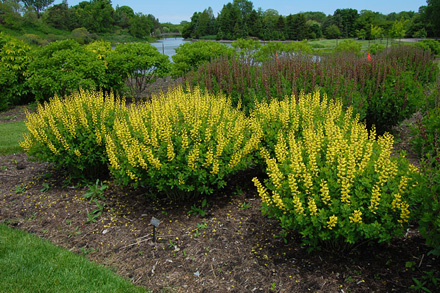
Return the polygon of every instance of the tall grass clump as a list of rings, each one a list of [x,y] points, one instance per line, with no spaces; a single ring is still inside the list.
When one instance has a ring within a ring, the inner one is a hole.
[[[322,57],[299,53],[284,53],[280,55],[273,54],[272,58],[260,63],[243,62],[241,57],[233,56],[224,56],[200,66],[197,71],[187,74],[184,78],[184,83],[200,86],[202,90],[212,93],[223,93],[230,96],[234,104],[242,104],[244,109],[247,113],[255,107],[255,102],[264,100],[269,101],[273,99],[282,100],[284,96],[293,94],[297,96],[300,92],[311,93],[318,89],[321,93],[325,93],[334,98],[342,101],[345,107],[352,106],[360,116],[360,120],[366,119],[369,126],[376,125],[378,132],[382,133],[414,113],[423,99],[423,86],[427,83],[434,81],[438,70],[432,60],[429,52],[412,47],[405,47],[401,46],[378,54],[371,60],[352,54],[341,53]]]
[[[53,163],[56,167],[65,169],[74,177],[96,178],[108,173],[108,158],[106,153],[105,142],[106,136],[112,131],[115,119],[125,111],[125,102],[112,94],[105,94],[101,91],[85,91],[81,90],[63,99],[56,96],[43,104],[39,104],[35,113],[26,113],[26,126],[30,133],[24,136],[24,141],[20,142],[20,146],[25,150],[27,154],[40,160]]]
[[[233,108],[227,98],[222,95],[216,96],[209,94],[203,94],[197,89],[186,94],[180,86],[160,96],[154,97],[151,102],[132,106],[126,118],[118,118],[115,122],[114,135],[107,134],[106,139],[106,145],[111,165],[111,171],[115,178],[124,184],[148,187],[163,194],[170,198],[182,199],[203,194],[212,194],[215,189],[219,189],[225,186],[227,177],[235,172],[248,168],[251,163],[251,156],[258,146],[261,133],[257,132],[251,133],[245,115],[238,109]]]
[[[392,157],[393,137],[387,133],[377,138],[374,128],[369,132],[364,124],[359,122],[358,116],[353,116],[351,107],[345,112],[341,101],[330,99],[316,92],[312,94],[301,94],[296,98],[292,96],[282,101],[273,100],[269,103],[259,103],[251,116],[263,132],[263,144],[260,153],[266,164],[268,179],[263,183],[257,178],[252,179],[262,200],[262,213],[279,220],[283,229],[296,231],[302,235],[302,242],[313,249],[325,245],[337,249],[370,240],[381,242],[388,242],[395,237],[403,236],[408,226],[411,208],[409,198],[414,192],[416,169],[408,163],[403,156]]]

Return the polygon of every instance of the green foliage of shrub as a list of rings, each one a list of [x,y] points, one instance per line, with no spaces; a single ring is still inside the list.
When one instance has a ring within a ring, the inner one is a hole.
[[[411,142],[415,150],[419,156],[424,157],[428,154],[432,156],[436,154],[437,150],[440,150],[440,108],[434,108],[431,110],[426,112],[423,117],[418,117],[415,124],[412,128],[412,132],[413,138]]]
[[[232,47],[236,50],[236,52],[240,57],[243,62],[249,63],[253,63],[256,57],[256,53],[260,50],[262,45],[261,44],[258,40],[248,39],[238,39],[232,43]]]
[[[436,40],[429,39],[425,39],[416,43],[416,46],[424,50],[428,50],[429,51],[434,55],[440,55],[440,42]]]
[[[266,163],[268,178],[263,185],[257,178],[253,179],[263,203],[263,213],[279,220],[283,229],[296,231],[303,236],[302,242],[314,249],[323,244],[338,249],[367,240],[374,240],[380,242],[390,242],[393,237],[404,235],[410,218],[409,198],[414,191],[415,168],[409,165],[403,156],[391,157],[393,138],[389,133],[377,138],[374,130],[370,131],[354,117],[350,108],[345,113],[341,101],[332,101],[325,97],[321,98],[319,92],[307,95],[302,94],[297,98],[291,97],[279,102],[274,100],[270,103],[258,104],[252,116],[263,131],[263,146],[260,152]]]
[[[23,41],[3,35],[4,36],[0,36],[0,86],[1,90],[0,101],[0,110],[6,109],[11,105],[16,105],[22,103],[29,102],[33,98],[29,88],[25,82],[27,74],[26,73],[27,68],[32,59],[30,55],[31,47]]]
[[[63,99],[56,97],[52,98],[43,105],[39,104],[36,113],[27,113],[26,125],[30,133],[24,136],[24,140],[20,144],[27,154],[40,160],[53,163],[56,167],[66,169],[72,177],[93,179],[104,174],[108,173],[108,159],[105,147],[105,137],[112,131],[115,119],[124,113],[125,107],[125,101],[115,98],[113,94],[106,95],[102,92],[87,92],[82,90]]]
[[[362,44],[359,42],[353,40],[347,39],[349,40],[344,40],[338,43],[334,50],[336,53],[340,53],[342,52],[354,54],[358,56],[361,56],[362,54],[361,50],[362,48]]]
[[[196,42],[191,42],[185,43],[181,45],[175,50],[176,54],[172,56],[174,62],[172,72],[174,76],[180,76],[190,71],[198,68],[202,64],[209,61],[214,58],[225,55],[230,55],[233,53],[233,49],[228,47],[227,45],[216,42],[210,41],[200,41]]]
[[[109,52],[105,58],[108,63],[107,77],[109,78],[110,82],[114,89],[121,90],[133,97],[139,96],[143,93],[150,83],[156,80],[156,78],[166,76],[169,72],[170,62],[168,57],[162,54],[153,46],[147,43],[130,43],[128,44],[121,44],[116,46],[115,50]]]
[[[47,100],[55,94],[62,96],[69,94],[82,88],[87,89],[108,88],[107,76],[105,75],[106,69],[104,62],[98,59],[95,53],[88,50],[73,40],[65,40],[51,43],[45,47],[35,50],[32,62],[29,64],[27,73],[28,77],[27,82],[31,89],[37,100]]]
[[[282,56],[288,55],[292,53],[295,53],[303,55],[310,54],[312,53],[312,47],[306,40],[301,42],[269,42],[261,47],[259,51],[255,55],[255,59],[260,62],[264,62],[270,60],[276,60],[278,55],[278,59]]]
[[[97,39],[97,35],[90,33],[89,33],[87,29],[83,27],[79,28],[77,28],[72,31],[71,33],[71,37],[80,44],[85,45],[83,44],[87,44]]]
[[[421,162],[421,175],[419,178],[418,190],[417,195],[412,197],[411,199],[415,208],[415,214],[414,218],[418,223],[419,227],[419,231],[426,240],[426,244],[432,248],[431,254],[440,255],[440,149],[438,146],[432,156],[429,152]]]
[[[373,94],[370,99],[368,105],[368,109],[366,119],[369,125],[375,124],[380,132],[389,131],[391,127],[398,124],[415,113],[417,109],[423,106],[424,96],[423,86],[421,83],[414,79],[412,72],[402,72],[399,76],[392,73],[386,77],[385,81],[381,84],[381,89],[378,94]]]
[[[376,55],[381,52],[385,50],[386,49],[385,45],[378,43],[374,43],[369,46],[368,52],[372,54],[372,55]]]
[[[433,108],[428,110],[423,116],[418,116],[416,121],[412,128],[412,145],[421,158],[421,175],[419,179],[419,188],[418,195],[412,198],[415,206],[417,206],[415,219],[419,225],[419,230],[429,246],[433,248],[432,254],[440,255],[440,109],[438,103],[439,95],[439,90],[435,88],[434,93],[436,101]]]
[[[212,194],[215,189],[220,189],[226,185],[227,176],[246,168],[251,164],[251,155],[258,147],[260,132],[251,133],[248,127],[246,118],[242,112],[231,107],[230,103],[223,95],[217,96],[203,94],[198,90],[185,94],[181,88],[176,88],[165,95],[154,97],[151,101],[141,105],[131,107],[129,114],[125,119],[118,119],[115,123],[115,134],[107,137],[107,150],[111,165],[111,171],[114,177],[124,184],[130,184],[148,187],[163,193],[167,197],[179,199],[184,199],[202,194]]]

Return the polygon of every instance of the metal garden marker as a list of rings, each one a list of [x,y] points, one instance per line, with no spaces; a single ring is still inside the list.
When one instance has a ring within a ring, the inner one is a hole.
[[[153,225],[153,242],[156,242],[156,229],[159,225],[160,224],[160,220],[157,219],[153,217],[152,218],[150,222],[151,225]]]

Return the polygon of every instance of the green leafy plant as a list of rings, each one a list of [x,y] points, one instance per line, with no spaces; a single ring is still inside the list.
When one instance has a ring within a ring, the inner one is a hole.
[[[438,160],[440,154],[437,148],[437,153],[433,156],[428,153],[421,163],[421,173],[418,179],[419,183],[417,187],[419,192],[411,198],[414,206],[414,219],[418,222],[420,234],[426,239],[426,244],[430,246],[433,249],[429,253],[436,255],[440,255],[440,177],[440,164]]]
[[[243,202],[240,206],[240,209],[244,210],[247,209],[251,208],[251,204],[247,202]]]
[[[96,208],[90,212],[87,212],[87,218],[86,223],[95,223],[100,216],[101,216],[104,209],[105,204],[103,204],[101,205],[95,198],[94,202],[96,206]]]
[[[24,193],[26,190],[26,186],[24,185],[19,185],[15,187],[15,193],[17,194]]]
[[[85,198],[90,200],[94,200],[98,199],[105,200],[104,193],[104,192],[108,187],[108,185],[102,182],[100,183],[99,179],[97,179],[94,185],[89,185],[89,190],[82,196]]]
[[[433,249],[431,253],[436,255],[440,255],[440,165],[440,146],[439,142],[440,134],[439,130],[440,124],[440,109],[438,106],[426,112],[422,118],[418,118],[412,128],[412,145],[421,158],[421,165],[418,188],[418,195],[412,198],[415,213],[414,220],[418,222],[420,232],[425,239],[427,244]]]
[[[41,192],[45,192],[49,190],[50,189],[50,185],[47,183],[42,183],[42,187],[44,187],[39,191]]]
[[[209,205],[206,199],[204,199],[201,204],[200,207],[195,205],[192,205],[190,210],[188,213],[188,214],[193,215],[197,215],[203,217],[204,217],[208,214],[208,210],[206,209],[210,206]]]
[[[197,224],[197,229],[207,229],[208,227],[207,223],[205,222]],[[205,202],[206,207],[208,207],[208,206]],[[203,201],[202,203],[202,208],[203,206]]]

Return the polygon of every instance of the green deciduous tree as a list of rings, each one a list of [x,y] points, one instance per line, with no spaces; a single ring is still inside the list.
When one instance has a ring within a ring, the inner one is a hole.
[[[149,36],[152,31],[153,27],[153,25],[149,17],[141,13],[137,13],[136,15],[129,20],[129,33],[133,36],[139,38],[145,38]]]
[[[50,7],[45,11],[44,18],[45,22],[51,26],[55,28],[65,30],[69,30],[71,29],[71,25],[70,14],[68,5],[67,0],[62,0],[64,1],[60,4],[54,5]]]
[[[108,63],[108,67],[107,74],[113,87],[118,90],[122,90],[133,97],[138,97],[144,94],[150,83],[160,77],[164,76],[169,73],[169,66],[170,62],[168,56],[160,54],[156,48],[148,43],[130,43],[117,45],[114,51],[109,52],[105,59]]]
[[[130,20],[134,18],[135,14],[132,8],[124,5],[125,6],[116,6],[116,8],[114,14],[114,20],[116,25],[122,28],[128,28],[129,26]]]
[[[75,28],[81,27],[85,27],[89,31],[95,33],[103,33],[112,31],[114,22],[113,18],[114,10],[111,4],[111,0],[90,0],[90,2],[85,1],[81,2],[77,5],[72,7],[72,14],[71,16],[74,22],[77,22],[74,25]]]
[[[432,37],[440,37],[440,0],[427,0],[426,13],[426,18],[429,23],[430,33],[431,31]]]
[[[19,1],[20,0],[5,0],[0,2],[0,25],[4,25],[10,28],[17,29],[19,28],[23,20],[22,19],[21,15],[22,11],[22,7]]]
[[[341,36],[345,38],[354,37],[355,33],[356,21],[359,16],[358,11],[355,9],[338,9],[334,12],[333,17],[333,24],[337,25],[341,33]]]
[[[409,21],[401,19],[397,21],[394,21],[393,23],[390,32],[390,36],[393,38],[400,38],[398,39],[405,37],[406,29],[405,27],[407,22]]]
[[[54,0],[21,0],[26,8],[31,8],[35,10],[37,14],[37,18],[38,17],[40,16],[40,12],[43,11],[43,10],[54,2]]]
[[[340,38],[341,34],[341,33],[338,26],[334,24],[328,27],[327,28],[325,32],[325,36],[329,39],[336,39]]]

